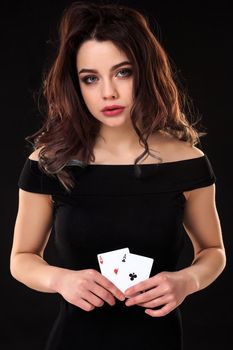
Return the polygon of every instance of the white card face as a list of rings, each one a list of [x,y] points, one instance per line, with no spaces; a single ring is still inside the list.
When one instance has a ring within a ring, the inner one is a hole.
[[[129,253],[129,249],[127,248],[123,248],[121,249],[115,250],[103,253],[98,254],[97,257],[101,272],[101,274],[108,278],[111,282],[115,284],[115,281],[120,270],[127,260],[127,257]]]
[[[144,280],[149,278],[154,259],[147,257],[130,253],[127,257],[127,261],[125,265],[124,263],[124,268],[120,269],[119,270],[116,278],[115,279],[114,284],[124,293],[126,289]]]

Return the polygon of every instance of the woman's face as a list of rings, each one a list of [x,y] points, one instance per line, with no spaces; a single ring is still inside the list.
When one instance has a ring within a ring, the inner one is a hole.
[[[133,82],[132,67],[126,55],[121,51],[110,41],[99,42],[95,40],[88,40],[81,45],[78,51],[76,59],[76,65],[79,82],[82,95],[88,109],[93,116],[103,124],[107,126],[119,126],[130,123],[130,112],[133,102]],[[119,105],[125,107],[123,111],[119,114],[114,116],[105,116],[101,110],[106,106],[110,106],[111,105]],[[121,65],[114,68],[115,65],[118,65],[123,62],[126,62]],[[90,70],[96,70],[94,72]]]

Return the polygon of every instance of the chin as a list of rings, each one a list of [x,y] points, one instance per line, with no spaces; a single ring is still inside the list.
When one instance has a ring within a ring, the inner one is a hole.
[[[102,122],[104,125],[113,126],[113,127],[116,126],[120,126],[128,124],[128,120],[127,120],[124,118],[119,118],[119,116],[117,120],[117,118],[115,118],[111,120],[110,118],[112,117],[106,117],[109,118],[109,120]]]

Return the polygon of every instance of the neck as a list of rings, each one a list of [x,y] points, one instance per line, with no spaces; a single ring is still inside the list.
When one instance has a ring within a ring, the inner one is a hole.
[[[98,138],[96,142],[96,147],[104,149],[110,153],[115,156],[133,152],[140,147],[139,142],[139,137],[133,127],[119,126],[121,127],[110,127],[104,125],[101,129]]]

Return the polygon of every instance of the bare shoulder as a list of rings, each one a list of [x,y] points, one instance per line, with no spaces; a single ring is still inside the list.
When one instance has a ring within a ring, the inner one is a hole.
[[[39,148],[34,151],[30,154],[28,158],[32,160],[38,161],[39,159],[39,154],[40,150],[44,147],[43,146]]]
[[[174,138],[170,146],[172,147],[174,159],[172,160],[182,160],[196,158],[203,156],[205,154],[197,147],[192,145],[188,142],[179,140]]]
[[[205,154],[198,147],[194,146],[193,146],[189,143],[185,141],[182,141],[178,139],[173,136],[166,133],[159,133],[156,143],[157,149],[161,154],[161,156],[164,162],[170,162],[196,158],[203,156]]]

